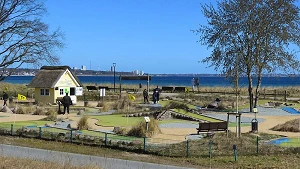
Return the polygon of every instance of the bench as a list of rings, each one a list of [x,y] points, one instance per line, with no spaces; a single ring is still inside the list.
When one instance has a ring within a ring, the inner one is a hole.
[[[98,86],[99,91],[101,89],[109,90],[110,88],[107,86]]]
[[[222,122],[215,122],[203,123],[199,123],[199,128],[196,128],[197,130],[198,135],[200,132],[217,131],[227,131],[228,128],[227,123],[226,121]]]
[[[86,87],[88,91],[93,90],[97,90],[99,89],[95,86],[86,86]]]
[[[166,91],[169,92],[173,92],[174,91],[174,87],[164,86],[163,85],[161,90],[164,92]]]
[[[185,92],[186,91],[186,87],[175,87],[174,92]]]

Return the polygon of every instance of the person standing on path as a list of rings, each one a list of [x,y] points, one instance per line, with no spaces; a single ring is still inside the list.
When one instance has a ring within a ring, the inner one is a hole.
[[[3,98],[4,102],[3,106],[7,106],[8,95],[4,90],[3,93]]]
[[[66,109],[67,111],[68,115],[69,113],[69,106],[72,105],[72,101],[70,97],[70,95],[69,97],[67,92],[66,95],[63,97],[62,102],[64,106],[64,114],[66,114]]]
[[[158,104],[159,100],[160,90],[158,86],[157,86],[155,90],[156,96],[156,101]]]
[[[148,93],[146,89],[144,89],[143,94],[144,100],[144,104],[149,103],[148,98]]]

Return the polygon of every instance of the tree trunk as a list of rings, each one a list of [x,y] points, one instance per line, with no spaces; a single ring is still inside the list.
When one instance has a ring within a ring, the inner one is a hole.
[[[250,107],[249,108],[250,112],[253,112],[253,92],[252,87],[253,89],[252,84],[252,78],[249,72],[248,77],[248,89],[249,99]]]
[[[257,78],[257,83],[255,93],[255,98],[254,107],[257,107],[258,100],[260,93],[260,88],[262,79],[261,75],[261,71],[260,70]]]

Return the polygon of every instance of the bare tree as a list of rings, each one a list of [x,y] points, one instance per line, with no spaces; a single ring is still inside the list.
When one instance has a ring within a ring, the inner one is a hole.
[[[299,8],[295,4],[295,0],[225,0],[217,3],[217,7],[208,4],[202,5],[202,10],[204,15],[208,20],[208,25],[200,25],[199,29],[193,31],[201,37],[199,41],[202,45],[206,45],[213,49],[212,54],[208,57],[202,60],[203,63],[208,63],[217,70],[221,70],[227,77],[236,77],[236,71],[241,76],[247,76],[248,82],[248,91],[250,103],[250,110],[252,113],[254,107],[256,107],[263,73],[274,73],[281,71],[288,73],[293,73],[298,72],[300,63],[297,59],[296,52],[299,49],[291,50],[293,46],[300,47],[300,25]],[[254,78],[257,78],[254,93],[253,84]],[[254,95],[255,100],[252,99]]]
[[[62,41],[63,39],[63,35],[59,29],[52,32],[49,31],[49,26],[41,21],[42,16],[47,13],[43,1],[39,0],[0,0],[0,70],[1,68],[0,77],[0,81],[6,78],[12,72],[6,73],[8,67],[14,69],[18,68],[25,63],[31,64],[39,66],[42,64],[53,64],[58,63],[59,59],[55,54],[56,49],[62,49],[64,45]]]

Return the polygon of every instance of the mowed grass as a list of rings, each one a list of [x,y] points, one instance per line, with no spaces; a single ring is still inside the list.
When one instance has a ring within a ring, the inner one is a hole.
[[[90,118],[96,119],[98,120],[97,125],[103,126],[106,127],[122,126],[124,127],[137,125],[136,124],[139,122],[145,119],[143,118],[145,117],[123,117],[123,115],[121,114],[116,114],[118,115],[113,115],[95,116],[91,116]]]
[[[212,122],[223,122],[220,120],[208,117],[201,115],[196,114],[189,112],[186,111],[182,109],[173,109],[173,111],[174,111],[181,114],[196,118],[202,120]]]
[[[300,147],[300,138],[289,138],[291,139],[287,142],[284,142],[280,144],[280,146],[285,147]]]
[[[99,120],[96,124],[104,127],[112,127],[117,126],[128,127],[133,126],[137,124],[142,121],[144,121],[144,117],[123,117],[123,115],[120,114],[116,115],[110,115],[96,116],[92,116],[90,117]],[[197,122],[187,121],[188,120],[174,119],[168,119],[170,120],[165,120],[159,121],[159,124],[174,123],[193,123],[197,124]],[[127,122],[128,120],[128,124]]]

